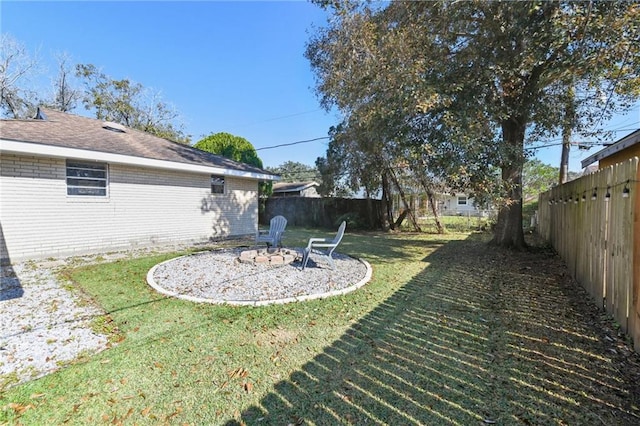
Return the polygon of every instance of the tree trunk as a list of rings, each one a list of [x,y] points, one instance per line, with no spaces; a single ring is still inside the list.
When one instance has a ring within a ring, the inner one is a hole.
[[[375,226],[373,207],[373,201],[371,197],[370,196],[369,191],[367,191],[367,211],[369,228],[372,229],[376,229],[376,224]]]
[[[571,130],[566,131],[566,128],[563,132],[563,137],[561,157],[561,161],[559,175],[559,184],[563,184],[567,182],[568,178],[568,169],[570,146],[570,142]]]
[[[444,227],[440,221],[435,198],[435,195],[430,185],[425,176],[422,176],[420,179],[421,184],[427,196],[428,203],[431,207],[438,235],[444,233]]]
[[[505,152],[505,158],[502,168],[502,182],[505,200],[499,211],[496,225],[494,231],[494,236],[490,243],[501,247],[519,250],[524,249],[526,245],[524,238],[522,211],[522,189],[523,149],[524,135],[526,126],[524,119],[514,118],[502,123],[503,141],[506,147]]]
[[[422,232],[422,231],[418,224],[414,213],[411,207],[406,198],[404,191],[400,185],[395,175],[391,169],[389,174],[395,185],[398,189],[401,198],[408,216],[414,228],[418,232]],[[399,225],[397,222],[396,224],[398,227]]]
[[[568,179],[569,157],[571,138],[572,131],[575,119],[574,94],[573,86],[570,86],[567,90],[565,105],[565,114],[563,126],[563,135],[561,159],[559,175],[559,183],[562,184],[566,183]]]
[[[395,227],[399,228],[406,217],[409,211],[409,210],[406,209],[402,211],[395,222]]]
[[[427,191],[427,194],[428,202],[431,206],[432,211],[438,235],[439,234],[444,234],[444,227],[440,221],[435,198],[434,193],[431,191]]]
[[[390,193],[387,172],[383,170],[382,177],[382,199],[384,204],[384,208],[382,212],[382,220],[383,230],[388,231],[386,230],[392,229],[393,231],[394,227],[391,202],[390,197]]]

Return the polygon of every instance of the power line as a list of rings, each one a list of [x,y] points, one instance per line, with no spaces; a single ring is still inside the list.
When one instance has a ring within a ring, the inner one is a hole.
[[[271,149],[313,142],[320,140],[329,139],[331,137],[327,136],[325,137],[321,137],[310,139],[275,145],[258,148],[256,148],[256,151]],[[634,131],[638,129],[632,128],[627,128],[625,129],[621,129],[605,130],[597,133],[610,132],[615,133],[625,131]],[[560,143],[556,143],[527,148],[532,150],[549,147],[561,145],[561,141]],[[578,145],[589,145],[587,144],[597,145],[602,144],[595,142],[586,142]],[[561,140],[560,138],[547,140],[550,142],[557,140]]]
[[[606,102],[602,110],[600,117],[597,122],[596,126],[600,124],[605,114],[607,108],[619,81],[627,61],[627,58],[633,44],[632,42],[629,42],[628,47],[623,58],[622,64],[619,69],[618,75],[610,86],[609,94],[607,97]],[[634,42],[640,41],[639,39]]]
[[[325,137],[321,137],[307,140],[303,140],[289,143],[281,144],[270,146],[258,148],[256,148],[256,151],[271,149],[287,146],[289,146],[307,143],[318,141],[319,140],[327,139],[331,138],[327,136]]]
[[[319,108],[319,109],[312,110],[294,113],[286,115],[275,117],[265,119],[244,124],[234,124],[230,126],[234,128],[239,127],[250,127],[259,124],[274,121],[285,119],[313,113],[323,110]]]
[[[638,128],[622,128],[618,129],[604,130],[596,133],[614,133],[632,131],[636,131]],[[538,146],[530,148],[531,149],[543,148],[546,147],[562,145],[562,141],[557,143],[554,143],[546,145]],[[535,142],[531,142],[534,143],[549,142],[560,141],[563,139],[561,138],[553,138],[555,139],[550,139],[543,141]],[[589,141],[590,142],[577,143],[580,145],[594,144],[595,145],[602,144],[601,142]],[[635,124],[634,122],[629,124]]]
[[[589,147],[586,149],[596,146],[606,146],[611,144],[612,143],[589,142],[575,142],[571,144],[573,145],[577,145],[579,149],[582,147]],[[540,149],[558,146],[563,145],[562,141],[557,143],[554,143],[543,145],[532,147],[525,147],[526,150],[533,151]]]

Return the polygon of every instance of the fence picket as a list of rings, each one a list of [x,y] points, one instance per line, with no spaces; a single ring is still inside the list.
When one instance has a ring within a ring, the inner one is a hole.
[[[637,195],[639,175],[638,158],[634,158],[547,191],[539,196],[538,234],[551,244],[564,260],[572,274],[591,296],[599,307],[604,307],[615,319],[624,331],[634,339],[636,351],[640,351],[640,199]],[[628,197],[622,197],[626,185],[629,189]]]

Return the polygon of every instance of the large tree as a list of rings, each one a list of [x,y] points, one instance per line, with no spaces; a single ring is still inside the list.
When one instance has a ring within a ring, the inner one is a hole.
[[[281,182],[298,182],[315,181],[320,183],[322,177],[317,167],[294,161],[285,161],[285,162],[276,167],[267,167],[267,170],[275,174],[280,175],[281,179]]]
[[[53,79],[54,92],[51,100],[47,102],[48,106],[54,109],[64,112],[68,112],[73,111],[76,107],[78,102],[82,100],[83,95],[82,90],[78,88],[74,79],[74,67],[71,63],[71,59],[69,54],[63,52],[56,55],[58,71],[57,76]]]
[[[562,2],[556,1],[512,2],[478,1],[392,2],[388,4],[351,2],[319,1],[320,5],[334,11],[329,23],[309,42],[307,53],[317,77],[317,89],[324,106],[338,106],[350,123],[357,122],[359,128],[380,128],[379,137],[385,145],[408,146],[419,152],[427,146],[430,171],[462,170],[458,173],[439,173],[444,177],[453,176],[475,186],[477,192],[489,188],[494,165],[500,169],[499,213],[493,242],[501,246],[519,248],[525,246],[522,222],[522,168],[526,158],[525,144],[559,133],[567,121],[567,88],[573,88],[581,95],[572,106],[571,120],[578,129],[586,127],[596,113],[604,117],[637,97],[640,65],[639,36],[640,6],[633,2]],[[609,94],[605,109],[598,104],[602,89]]]
[[[24,45],[9,34],[3,33],[0,37],[0,111],[2,115],[14,118],[26,118],[33,113],[38,102],[35,90],[31,89],[32,80],[39,71],[40,66],[36,57],[30,54]]]
[[[190,142],[189,136],[184,134],[181,124],[175,124],[179,114],[173,107],[161,100],[159,94],[152,91],[139,84],[127,79],[114,79],[105,74],[92,64],[78,64],[76,68],[76,74],[84,81],[86,89],[83,102],[86,109],[95,111],[96,118],[111,121],[167,139],[186,144]]]

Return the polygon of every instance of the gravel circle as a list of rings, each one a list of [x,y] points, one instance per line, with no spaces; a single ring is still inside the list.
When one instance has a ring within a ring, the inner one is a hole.
[[[68,290],[57,277],[58,270],[69,265],[93,264],[99,262],[92,256],[34,262],[30,261],[2,267],[0,277],[0,391],[55,371],[84,354],[93,354],[109,347],[107,336],[95,333],[91,327],[92,321],[105,313],[75,292]],[[368,263],[334,252],[336,269],[332,270],[323,257],[313,254],[305,270],[301,270],[300,258],[288,265],[277,266],[242,264],[236,259],[245,248],[214,250],[177,258],[155,266],[147,275],[157,290],[170,295],[198,302],[256,305],[291,302],[347,293],[360,287],[370,280],[371,269]],[[143,249],[139,252],[124,251],[103,257],[102,261],[133,257],[149,253]],[[159,252],[169,252],[185,248],[169,246]],[[297,249],[299,257],[303,250]]]
[[[237,260],[241,252],[248,248],[235,248],[202,252],[169,260],[154,266],[147,275],[147,282],[160,293],[196,302],[242,305],[263,305],[307,300],[348,293],[367,283],[371,277],[371,267],[367,262],[337,253],[333,254],[335,270],[331,269],[326,257],[313,252],[305,270],[301,270],[302,249],[296,248],[298,255],[295,261],[287,265],[277,266],[241,263]]]

